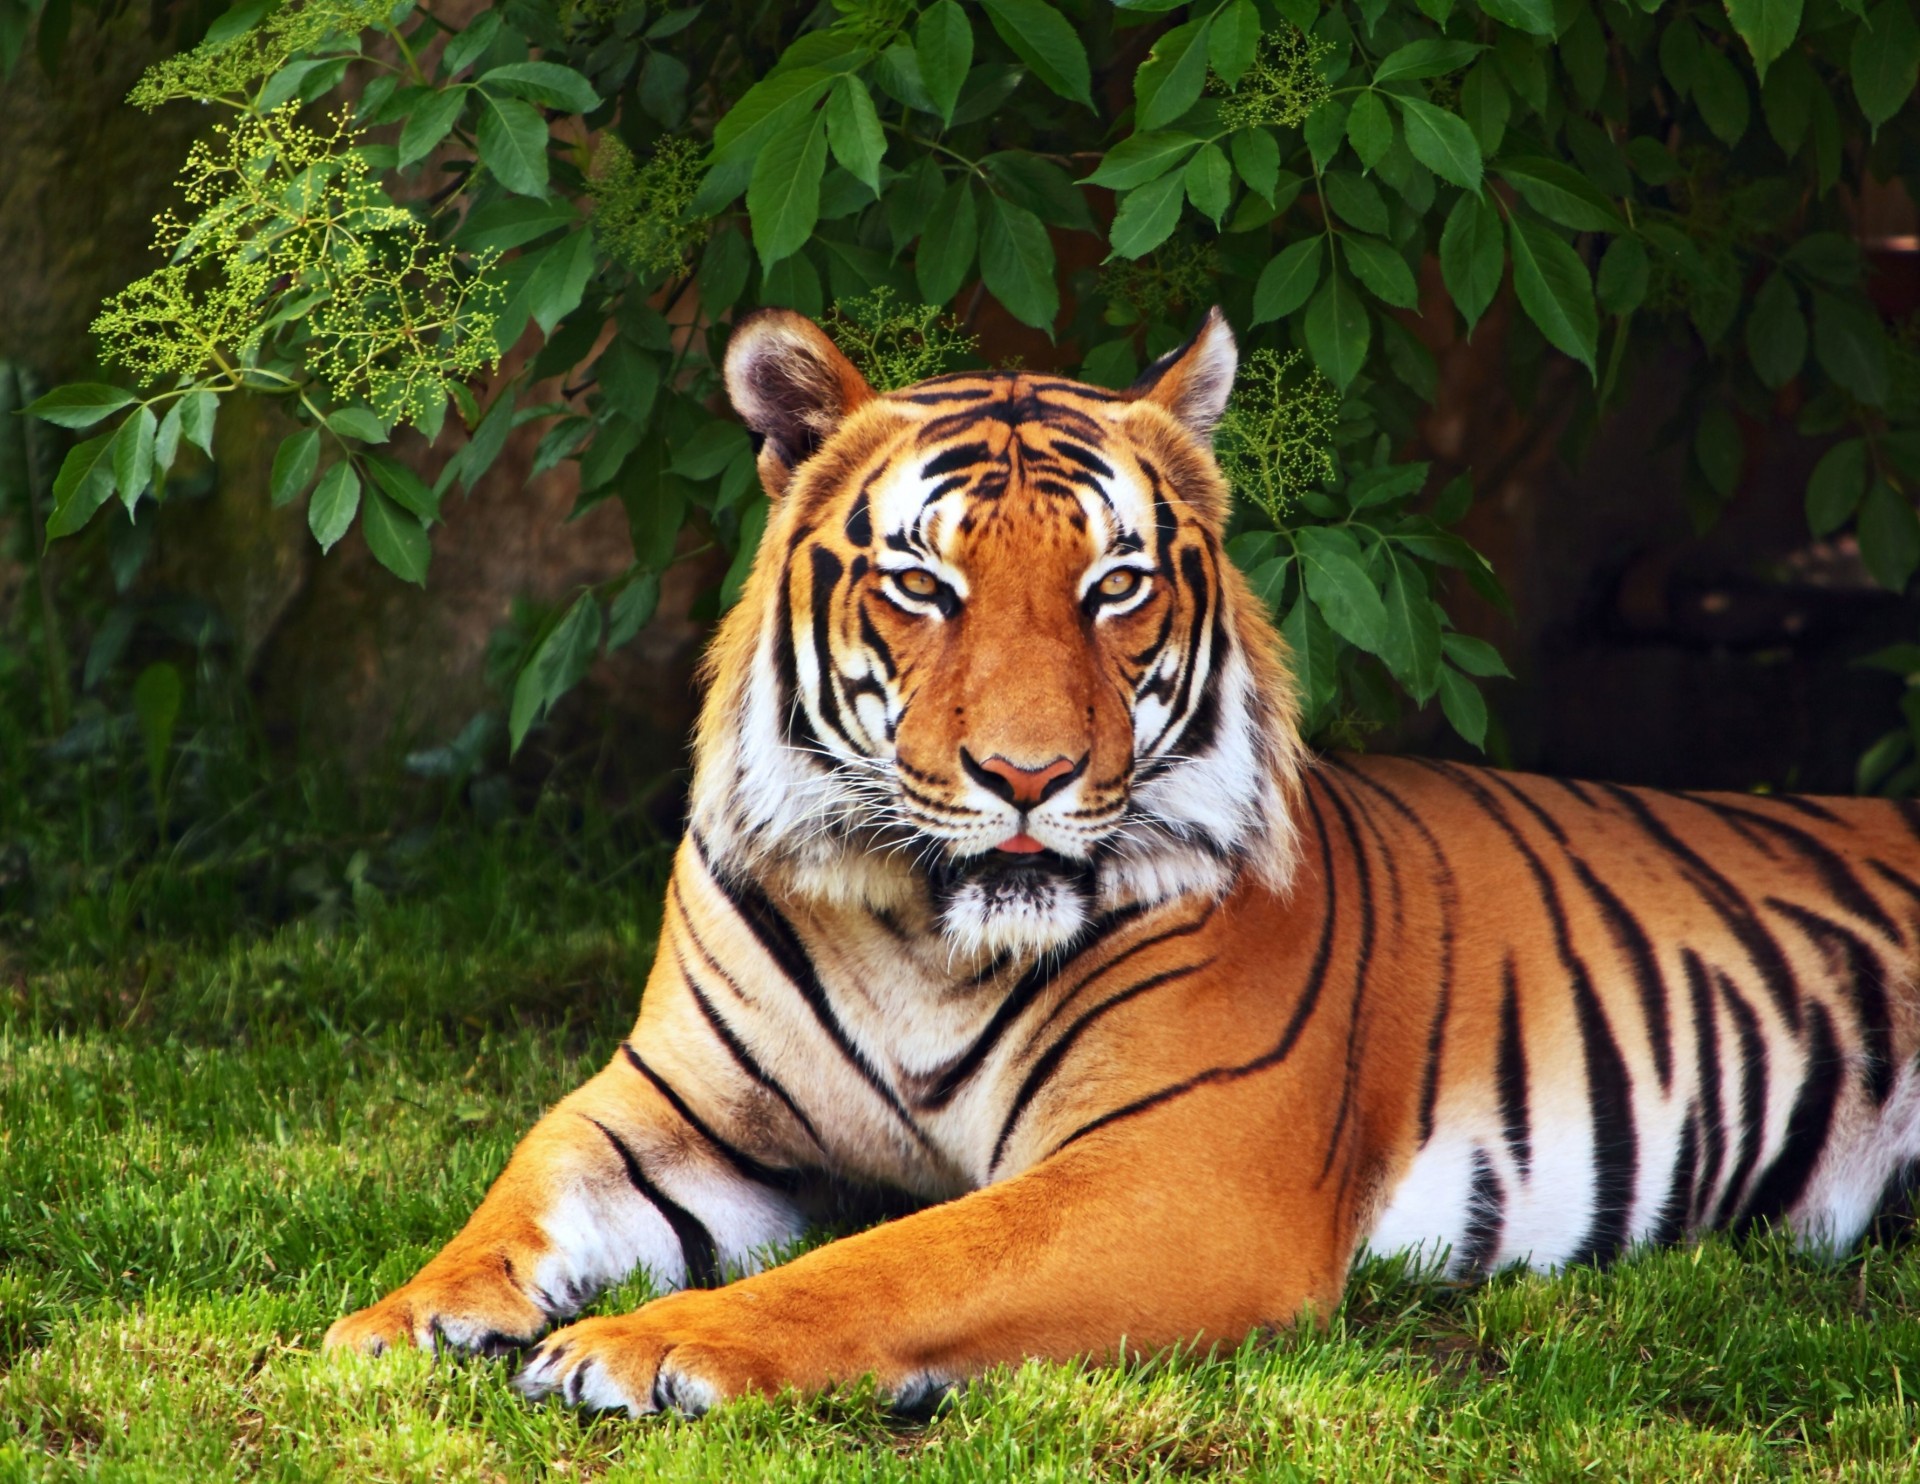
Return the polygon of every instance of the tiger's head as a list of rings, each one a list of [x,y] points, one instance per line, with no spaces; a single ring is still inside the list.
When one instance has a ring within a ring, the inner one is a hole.
[[[959,374],[878,395],[816,325],[790,311],[764,310],[736,327],[724,368],[733,405],[760,440],[759,473],[773,506],[750,580],[707,656],[709,690],[697,738],[692,824],[716,869],[770,879],[793,893],[893,914],[923,912],[960,953],[1029,956],[1066,947],[1094,913],[1194,893],[1222,894],[1243,871],[1283,888],[1297,853],[1289,806],[1303,755],[1277,636],[1221,547],[1229,496],[1209,448],[1237,366],[1232,334],[1216,309],[1190,343],[1157,362],[1125,393],[1027,372]]]

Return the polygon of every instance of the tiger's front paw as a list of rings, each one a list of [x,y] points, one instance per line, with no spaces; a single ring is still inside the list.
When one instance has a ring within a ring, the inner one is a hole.
[[[751,1393],[774,1394],[786,1387],[818,1384],[799,1365],[776,1354],[761,1338],[751,1338],[733,1329],[713,1294],[686,1293],[659,1300],[631,1314],[587,1319],[555,1331],[533,1352],[513,1383],[530,1400],[557,1395],[569,1404],[638,1416],[667,1411],[698,1417],[719,1403]]]
[[[451,1276],[424,1273],[376,1304],[334,1322],[323,1339],[324,1351],[348,1350],[377,1355],[392,1346],[409,1345],[428,1350],[448,1349],[494,1355],[515,1351],[534,1340],[548,1324],[548,1314],[512,1281],[510,1267],[496,1261],[491,1267]]]

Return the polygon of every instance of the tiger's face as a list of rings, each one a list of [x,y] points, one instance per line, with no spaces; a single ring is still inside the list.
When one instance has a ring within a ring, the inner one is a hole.
[[[761,473],[775,506],[748,591],[717,641],[695,785],[694,826],[734,868],[783,871],[790,888],[895,913],[923,906],[953,947],[971,954],[1037,954],[1066,946],[1097,912],[1196,890],[1221,893],[1243,867],[1283,880],[1293,842],[1284,800],[1297,764],[1290,695],[1272,656],[1275,640],[1220,550],[1226,495],[1205,441],[1232,381],[1233,341],[1216,313],[1191,345],[1153,367],[1131,394],[1031,374],[960,375],[877,396],[810,322],[776,310],[743,323],[728,354],[728,389],[762,442]]]

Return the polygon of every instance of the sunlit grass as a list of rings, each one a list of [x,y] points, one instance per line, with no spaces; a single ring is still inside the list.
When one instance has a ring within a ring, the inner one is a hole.
[[[658,908],[647,870],[595,882],[521,846],[452,840],[423,888],[335,915],[90,955],[79,926],[47,923],[31,948],[0,949],[0,1479],[1035,1479],[1896,1479],[1920,1476],[1920,1249],[1876,1247],[1835,1265],[1798,1257],[1774,1239],[1636,1256],[1607,1272],[1506,1276],[1469,1291],[1369,1263],[1324,1332],[1255,1338],[1229,1356],[1179,1356],[1119,1369],[1031,1364],[985,1378],[919,1422],[890,1416],[864,1388],[836,1398],[743,1403],[698,1423],[596,1419],[518,1399],[502,1362],[320,1359],[317,1342],[330,1320],[403,1279],[457,1227],[533,1116],[599,1064],[630,1020]],[[600,1307],[639,1302],[647,1286],[636,1280]]]

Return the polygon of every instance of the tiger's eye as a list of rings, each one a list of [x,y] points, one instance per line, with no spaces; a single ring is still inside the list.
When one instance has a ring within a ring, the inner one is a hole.
[[[1119,568],[1107,573],[1097,585],[1097,592],[1101,597],[1112,600],[1122,599],[1132,595],[1139,587],[1142,581],[1142,574],[1133,569]]]
[[[939,582],[932,574],[922,569],[908,569],[899,573],[896,579],[901,588],[910,595],[921,598],[932,598],[938,592]]]

